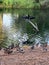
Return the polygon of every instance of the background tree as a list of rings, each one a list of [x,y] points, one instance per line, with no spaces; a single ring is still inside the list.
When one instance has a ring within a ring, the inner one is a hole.
[[[39,0],[35,0],[36,3],[39,3]]]

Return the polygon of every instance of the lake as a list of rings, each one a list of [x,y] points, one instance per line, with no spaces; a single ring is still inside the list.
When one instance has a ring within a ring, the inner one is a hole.
[[[8,45],[12,43],[16,43],[14,44],[18,43],[18,39],[22,38],[23,36],[26,40],[28,35],[28,39],[31,41],[34,41],[34,39],[36,43],[40,42],[42,40],[43,43],[44,41],[49,43],[49,9],[45,10],[40,10],[26,9],[0,9],[0,43],[4,43],[3,42],[7,44]],[[29,14],[31,16],[35,16],[35,19],[31,20],[31,22],[37,26],[39,30],[39,31],[36,30],[33,25],[30,24],[27,20],[22,18],[24,16],[28,15]]]

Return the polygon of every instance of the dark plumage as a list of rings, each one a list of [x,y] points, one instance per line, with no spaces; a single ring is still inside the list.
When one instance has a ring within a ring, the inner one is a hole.
[[[13,51],[12,50],[8,48],[4,48],[4,53],[11,54]]]
[[[47,43],[43,43],[42,45],[41,43],[41,46],[43,50],[43,51],[47,51]]]
[[[33,49],[34,49],[34,45],[30,48]]]
[[[13,52],[12,50],[8,50],[7,53],[10,54]]]
[[[29,20],[34,19],[36,18],[34,16],[30,16],[29,14],[26,16],[22,16],[22,18],[27,19],[31,19]]]
[[[31,43],[32,45],[33,42],[29,40],[25,41],[24,40],[23,44],[27,44]]]

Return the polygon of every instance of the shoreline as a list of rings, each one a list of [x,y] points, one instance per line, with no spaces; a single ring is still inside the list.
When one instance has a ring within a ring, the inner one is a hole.
[[[5,54],[5,56],[0,56],[0,61],[1,65],[14,65],[12,64],[17,65],[49,65],[49,50],[47,52],[41,52],[43,51],[39,48],[35,48],[34,50],[30,50],[30,47],[26,47],[25,49],[24,47],[25,53],[20,53],[15,51],[15,54],[14,52],[12,56],[12,54],[8,55]],[[49,48],[49,47],[48,45],[48,50]]]
[[[40,6],[40,8],[28,7],[20,7],[22,6],[18,7],[10,6],[6,6],[0,5],[0,9],[31,9],[36,10],[37,9],[42,10],[43,9],[44,10],[49,9],[49,7],[47,8],[41,8]]]

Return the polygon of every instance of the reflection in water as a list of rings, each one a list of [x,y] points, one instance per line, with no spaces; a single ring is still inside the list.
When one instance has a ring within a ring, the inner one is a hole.
[[[10,27],[11,21],[12,19],[11,14],[3,14],[3,26]]]
[[[37,24],[36,22],[36,26],[33,22],[30,21],[32,20],[27,20],[38,32],[39,30]]]
[[[2,14],[0,14],[0,39],[1,41],[3,37],[2,30],[2,22],[3,24],[2,19]]]
[[[0,13],[0,33],[2,30],[2,15]]]
[[[7,37],[8,39],[6,39],[8,41],[5,43],[10,44],[13,42],[16,44],[19,41],[20,38],[25,38],[23,40],[25,39],[26,40],[27,36],[29,36],[29,39],[32,41],[35,40],[35,43],[37,43],[40,42],[43,39],[45,41],[49,43],[49,18],[48,17],[49,17],[49,11],[45,13],[45,11],[32,11],[31,9],[30,12],[29,11],[30,15],[34,15],[37,18],[35,20],[30,20],[33,21],[34,23],[37,22],[37,24],[39,29],[39,33],[35,35],[33,37],[32,34],[35,34],[36,32],[35,29],[33,28],[33,26],[30,25],[30,23],[27,22],[25,22],[25,20],[24,19],[21,19],[21,16],[23,16],[24,14],[27,14],[29,10],[27,10],[27,13],[26,13],[26,10],[25,11],[21,10],[20,12],[18,12],[18,14],[17,14],[17,11],[13,13],[10,13],[8,12],[8,13],[3,13],[3,21],[2,22],[3,22],[3,30],[5,37]],[[45,31],[47,31],[45,32]],[[44,15],[43,15],[44,14]],[[1,20],[1,19],[0,19]],[[48,31],[47,30],[48,30]],[[27,34],[27,35],[26,34]],[[26,35],[26,36],[25,35]],[[31,38],[31,39],[30,38]],[[43,38],[44,38],[44,39]]]
[[[15,26],[15,23],[14,23],[15,21],[14,18],[16,16],[12,17],[12,14],[3,14],[3,29],[5,34],[6,33],[6,35],[9,38],[7,40],[8,45],[12,43],[17,43],[17,41],[19,41],[21,37],[22,38],[22,33],[21,33],[22,28],[21,27],[19,28],[17,26]],[[27,36],[25,36],[25,38],[23,40],[26,40],[26,38]],[[17,24],[19,25],[18,23]],[[17,15],[18,16],[18,15]],[[17,19],[16,20],[17,20]],[[17,22],[17,21],[16,21]],[[24,37],[24,36],[23,37]]]

